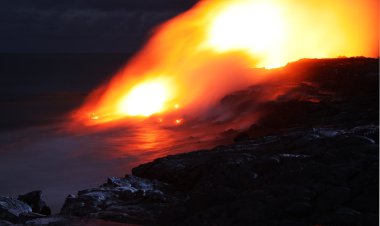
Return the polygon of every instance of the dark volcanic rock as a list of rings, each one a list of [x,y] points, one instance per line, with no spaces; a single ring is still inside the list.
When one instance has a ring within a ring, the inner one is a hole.
[[[18,222],[20,215],[32,212],[32,210],[30,206],[25,203],[15,199],[8,197],[4,197],[0,196],[0,220],[2,220],[14,222]]]
[[[47,222],[47,221],[41,220],[46,218],[47,216],[51,214],[50,208],[46,204],[41,198],[42,191],[34,191],[23,195],[21,195],[16,199],[8,197],[0,197],[0,225],[8,225],[7,221],[8,222],[30,225],[46,225],[44,224],[30,224],[26,222],[42,221]],[[62,224],[55,224],[58,225],[64,225]]]
[[[247,140],[235,144],[217,147],[211,150],[199,151],[161,158],[137,167],[132,170],[134,176],[123,178],[110,178],[107,183],[98,188],[80,191],[76,197],[68,197],[61,214],[97,218],[112,221],[153,225],[310,225],[318,224],[327,225],[350,225],[355,224],[364,225],[372,219],[373,214],[378,216],[378,185],[375,178],[378,174],[378,144],[366,138],[357,143],[358,134],[353,132],[360,128],[356,127],[351,129],[318,128],[288,132],[280,135]],[[362,136],[378,130],[378,125],[361,126]],[[354,142],[346,142],[352,138]]]
[[[311,214],[313,208],[311,204],[304,202],[294,202],[296,203],[292,203],[287,209],[286,207],[286,212],[290,214],[290,215],[302,217]]]
[[[51,215],[51,210],[42,199],[42,191],[34,191],[23,195],[19,195],[18,200],[22,201],[22,202],[26,203],[31,207],[33,212],[35,213],[39,213],[45,215]]]
[[[28,226],[65,226],[72,225],[73,221],[72,221],[61,216],[50,216],[52,217],[41,218],[31,219],[25,222],[24,224]]]
[[[335,187],[330,187],[326,189],[326,191],[320,194],[316,201],[316,205],[319,210],[322,211],[327,211],[331,209],[335,209],[340,205],[350,200],[350,192],[351,194],[350,188],[344,187],[337,187],[333,186]]]
[[[14,224],[8,221],[4,220],[0,220],[0,225],[3,226],[9,226],[14,225]]]
[[[132,176],[127,176],[124,178],[109,178],[107,183],[95,189],[89,189],[78,192],[78,196],[69,196],[66,201],[61,211],[61,215],[72,216],[84,216],[126,223],[151,223],[155,222],[154,216],[157,216],[163,207],[173,202],[173,198],[162,191],[167,185],[157,181],[152,181]]]
[[[220,135],[235,137],[235,143],[206,150],[164,157],[134,168],[131,175],[124,178],[109,178],[106,183],[97,188],[82,190],[76,195],[68,196],[59,216],[31,219],[37,216],[27,204],[8,198],[0,198],[0,224],[8,225],[7,221],[20,222],[31,225],[111,225],[115,222],[143,225],[286,225],[292,226],[321,225],[378,225],[379,213],[379,92],[378,59],[348,58],[343,59],[303,60],[290,64],[282,69],[271,70],[268,74],[275,72],[277,80],[226,96],[217,108],[229,110],[230,116],[228,120],[239,119],[262,113],[256,123],[244,131],[228,130]],[[21,199],[33,206],[33,210],[43,212],[38,193]],[[285,86],[292,87],[276,98],[262,102],[264,96],[273,96],[273,90],[280,90]]]

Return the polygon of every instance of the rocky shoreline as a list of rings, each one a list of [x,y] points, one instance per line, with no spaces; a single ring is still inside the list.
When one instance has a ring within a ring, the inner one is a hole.
[[[287,70],[295,77],[303,77],[294,89],[274,101],[261,104],[252,104],[252,100],[264,87],[254,87],[225,97],[218,107],[236,110],[236,117],[258,111],[266,114],[244,132],[231,130],[224,132],[235,136],[235,143],[210,149],[163,157],[134,168],[131,175],[127,175],[123,178],[112,177],[101,186],[80,191],[75,195],[68,196],[59,214],[50,215],[50,209],[42,200],[40,190],[14,198],[0,196],[0,225],[57,225],[61,226],[72,225],[258,225],[302,226],[313,225],[353,225],[368,226],[379,225],[379,92],[378,59],[349,58],[343,59],[309,60],[293,63],[281,70],[284,75],[281,85],[288,79]]]
[[[164,157],[134,168],[131,175],[120,178],[113,177],[100,187],[79,191],[77,195],[69,195],[59,215],[48,216],[46,205],[41,200],[40,193],[35,193],[33,202],[20,196],[18,200],[4,197],[0,198],[0,225],[22,224],[27,225],[81,225],[84,220],[90,225],[102,225],[102,221],[142,225],[378,225],[378,202],[379,142],[379,129],[377,125],[364,125],[348,129],[316,128],[309,130],[296,130],[281,134],[239,141],[233,144],[212,149]]]

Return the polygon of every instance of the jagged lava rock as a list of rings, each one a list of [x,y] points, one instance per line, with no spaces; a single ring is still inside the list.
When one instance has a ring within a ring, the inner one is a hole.
[[[46,202],[42,200],[42,191],[33,191],[26,194],[18,196],[18,200],[28,204],[32,209],[32,210],[34,213],[38,213],[49,216],[50,214],[51,216],[51,211],[50,207],[47,206]]]
[[[23,202],[19,201],[19,200],[8,197],[0,196],[0,220],[3,220],[12,222],[16,223],[21,215],[24,214],[32,212],[32,210],[30,206]]]
[[[295,130],[281,134],[246,140],[230,145],[220,146],[212,149],[164,157],[132,169],[133,176],[122,178],[110,178],[107,183],[97,188],[80,191],[77,196],[68,197],[61,214],[103,219],[111,221],[149,225],[308,225],[316,224],[337,225],[355,224],[364,225],[374,220],[373,214],[378,216],[378,184],[374,182],[378,176],[378,143],[366,135],[378,132],[378,125],[367,125],[348,129],[316,128],[309,130]]]

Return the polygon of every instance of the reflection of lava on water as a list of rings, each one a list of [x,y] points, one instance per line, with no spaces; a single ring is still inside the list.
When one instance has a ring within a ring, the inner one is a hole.
[[[75,132],[66,133],[66,124],[63,131],[61,125],[55,125],[39,128],[33,128],[0,134],[0,174],[1,194],[15,196],[33,190],[42,189],[47,201],[54,211],[58,211],[67,195],[81,189],[102,183],[104,179],[112,175],[122,176],[130,171],[133,167],[151,160],[168,155],[201,149],[211,148],[217,145],[230,142],[226,136],[218,137],[218,131],[224,129],[223,125],[187,124],[179,126],[172,125],[167,126],[151,121],[129,123],[121,126],[98,130],[92,128],[76,128]]]
[[[318,124],[318,115],[312,116],[314,110],[332,105],[328,108],[336,108],[346,100],[351,101],[361,96],[365,99],[368,91],[376,90],[376,77],[369,74],[369,77],[356,77],[355,74],[364,74],[377,70],[378,63],[377,59],[358,58],[346,58],[311,60],[302,60],[289,64],[283,68],[268,70],[252,70],[260,77],[271,78],[247,88],[228,94],[212,105],[200,115],[193,116],[186,113],[179,104],[172,105],[175,110],[166,114],[153,115],[149,117],[138,117],[121,119],[104,124],[100,123],[90,126],[69,122],[69,133],[81,137],[87,137],[103,143],[95,148],[100,150],[100,158],[115,159],[127,157],[134,160],[127,163],[129,167],[122,169],[127,171],[134,166],[167,155],[208,148],[232,142],[241,132],[252,126],[267,127],[258,132],[267,131],[273,132],[279,127],[288,123],[295,123],[287,126],[302,126]],[[363,94],[356,86],[366,89]],[[97,116],[93,115],[93,121],[98,120]],[[346,111],[352,111],[356,109],[350,109]]]
[[[100,159],[108,159],[129,158],[133,159],[127,170],[131,167],[167,155],[196,150],[211,148],[215,146],[232,142],[234,137],[238,134],[239,129],[243,129],[252,124],[254,118],[251,114],[249,117],[242,117],[238,120],[234,120],[225,122],[215,121],[190,121],[182,124],[183,119],[177,119],[169,124],[157,123],[156,119],[149,119],[142,121],[136,121],[120,124],[112,127],[104,128],[89,127],[75,128],[75,134],[79,137],[87,137],[96,140],[101,140],[102,151],[99,145],[96,149],[103,153],[99,155]]]
[[[39,129],[29,129],[1,134],[0,150],[2,155],[0,159],[0,184],[2,184],[2,194],[16,195],[36,189],[43,189],[49,202],[58,207],[66,195],[89,186],[94,186],[103,182],[109,176],[122,176],[136,166],[154,159],[178,153],[210,148],[248,137],[256,137],[270,135],[283,129],[302,128],[312,129],[316,126],[352,127],[373,122],[367,119],[378,118],[378,59],[358,58],[342,58],[338,59],[304,60],[290,64],[284,68],[273,70],[265,75],[274,79],[226,95],[213,105],[200,117],[193,117],[184,114],[181,119],[175,114],[121,120],[111,123],[88,126],[72,122],[64,125]],[[181,111],[182,106],[178,105],[177,111]],[[179,125],[176,120],[182,120]],[[24,178],[27,171],[28,177]]]
[[[355,124],[357,119],[370,112],[378,114],[378,99],[373,99],[378,93],[378,60],[361,58],[308,61],[285,65],[303,58],[332,58],[344,56],[378,57],[378,1],[372,0],[353,1],[331,0],[310,0],[306,1],[290,0],[210,0],[200,2],[192,9],[160,26],[145,47],[107,83],[96,89],[72,115],[74,120],[61,128],[32,129],[13,133],[1,134],[0,182],[3,194],[15,195],[41,188],[57,207],[67,194],[103,182],[106,177],[126,174],[137,165],[168,155],[208,148],[229,143],[236,139],[272,134],[284,128],[311,127],[329,122],[339,125]],[[304,65],[310,66],[311,70],[305,70]],[[367,76],[368,72],[377,74]]]
[[[320,121],[307,114],[340,97],[336,96],[336,89],[329,89],[322,84],[303,73],[304,68],[281,67],[304,58],[330,58],[359,56],[378,57],[378,1],[368,0],[347,3],[340,0],[310,0],[301,2],[294,0],[212,0],[201,1],[188,11],[161,25],[142,50],[127,63],[109,82],[102,85],[88,96],[83,105],[72,114],[73,121],[68,128],[74,134],[96,140],[102,144],[96,147],[102,158],[113,160],[118,172],[126,172],[136,165],[165,155],[212,147],[216,145],[231,142],[241,129],[257,124],[248,130],[248,136],[272,132],[281,127],[300,126],[300,120],[307,126]],[[330,71],[324,76],[333,76],[334,83],[339,84],[342,77],[338,78]],[[340,64],[338,59],[330,69]],[[267,122],[264,116],[270,116]],[[123,159],[116,164],[117,159]],[[338,73],[341,77],[345,73]]]

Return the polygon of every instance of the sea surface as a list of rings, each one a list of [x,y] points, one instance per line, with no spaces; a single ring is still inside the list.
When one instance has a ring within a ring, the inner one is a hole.
[[[166,155],[209,148],[232,141],[227,132],[229,127],[220,123],[211,124],[207,123],[185,124],[178,126],[164,126],[148,120],[131,122],[105,129],[93,128],[82,128],[74,131],[68,114],[80,105],[87,94],[99,84],[108,80],[128,59],[131,54],[0,54],[0,73],[1,77],[0,94],[0,195],[15,196],[35,190],[42,190],[45,199],[54,212],[58,212],[68,194],[73,194],[82,189],[98,186],[106,181],[108,177],[128,174],[132,168],[138,165]]]

